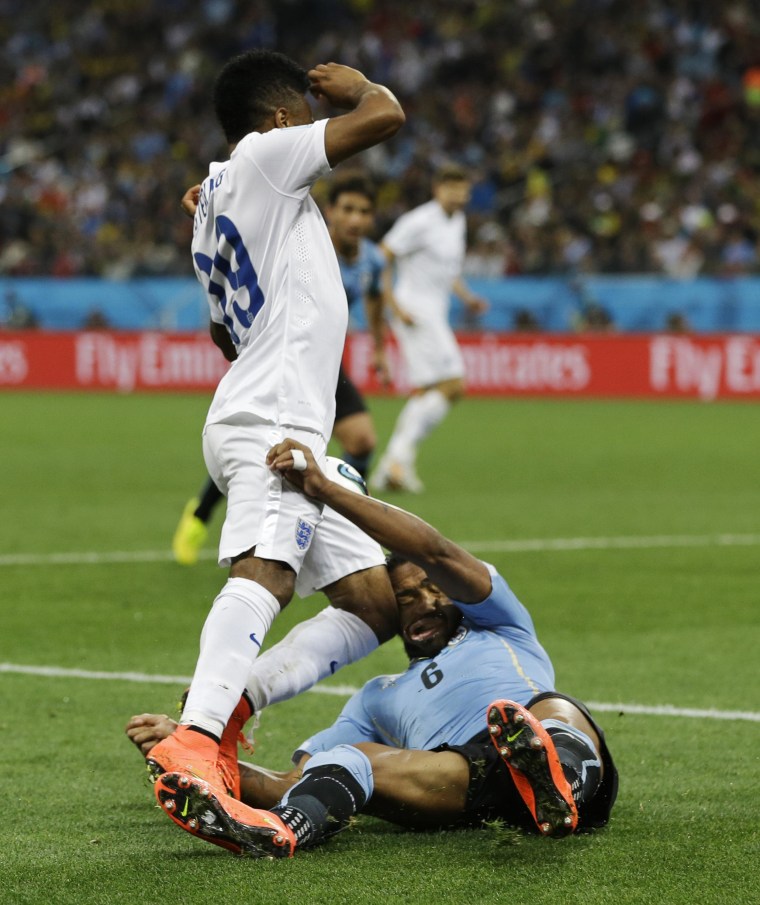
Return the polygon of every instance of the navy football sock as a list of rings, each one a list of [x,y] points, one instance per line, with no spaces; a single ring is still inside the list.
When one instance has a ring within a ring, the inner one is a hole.
[[[552,739],[566,778],[571,787],[574,800],[577,806],[581,807],[592,799],[601,781],[601,761],[587,736],[574,728],[555,720],[544,720],[543,723]]]
[[[302,778],[287,795],[285,802],[272,808],[272,812],[278,815],[293,832],[299,846],[317,843],[339,831],[347,825],[351,817],[365,804],[367,796],[363,787],[345,767],[339,764],[327,764],[309,770],[308,766]]]
[[[371,457],[371,453],[361,456],[355,456],[345,453],[343,455],[343,460],[357,470],[361,476],[366,480],[368,475]]]
[[[222,499],[223,495],[211,478],[209,477],[202,491],[199,504],[195,510],[194,515],[205,524],[210,520],[213,511],[218,502]]]

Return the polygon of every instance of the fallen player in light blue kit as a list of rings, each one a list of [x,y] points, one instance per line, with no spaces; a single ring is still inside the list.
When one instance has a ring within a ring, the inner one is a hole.
[[[404,674],[374,678],[349,700],[335,723],[302,743],[294,754],[295,770],[280,773],[240,764],[241,799],[248,808],[235,807],[235,817],[203,781],[179,772],[163,774],[156,783],[157,800],[174,822],[204,840],[251,855],[292,855],[297,848],[315,845],[344,827],[359,810],[410,827],[472,826],[494,818],[545,835],[559,836],[606,825],[616,797],[619,777],[601,730],[582,703],[555,691],[553,665],[538,640],[531,617],[502,576],[417,517],[401,509],[354,492],[324,477],[307,447],[287,439],[270,450],[268,464],[309,495],[344,516],[393,553],[386,564],[399,608],[400,633],[411,662]],[[132,718],[126,732],[145,754],[174,727],[168,717],[145,714]]]

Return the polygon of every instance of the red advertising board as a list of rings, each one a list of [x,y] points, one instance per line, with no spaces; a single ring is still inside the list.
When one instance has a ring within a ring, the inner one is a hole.
[[[465,361],[468,394],[476,396],[659,397],[678,397],[708,400],[719,398],[760,398],[760,336],[746,335],[705,336],[645,335],[563,335],[463,334],[458,337]],[[357,385],[367,392],[380,392],[381,388],[372,369],[372,343],[367,335],[356,335],[346,350],[346,366]],[[397,350],[390,346],[388,351],[393,373],[399,375],[397,390],[406,390]]]
[[[0,333],[0,388],[26,388],[106,390],[126,393],[151,390],[212,391],[228,368],[228,364],[206,334],[129,333],[94,331],[90,332],[59,333],[37,332]]]
[[[528,335],[460,334],[470,396],[647,397],[713,399],[760,399],[760,335]],[[88,332],[74,333],[0,332],[0,389],[75,389],[124,392],[145,391],[212,391],[228,366],[206,334]],[[372,343],[367,334],[353,334],[347,341],[345,365],[361,391],[370,393],[403,392],[407,389],[397,347],[389,340],[388,353],[396,383],[390,391],[380,385],[372,368]]]

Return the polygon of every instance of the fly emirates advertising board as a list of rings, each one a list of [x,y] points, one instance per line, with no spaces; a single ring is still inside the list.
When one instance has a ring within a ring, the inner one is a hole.
[[[458,336],[464,358],[469,396],[617,397],[640,398],[760,399],[760,336],[747,334],[718,335],[522,334],[463,333]],[[0,332],[0,389],[73,389],[117,392],[174,391],[211,393],[229,366],[206,334],[101,331],[54,333],[35,331]],[[356,333],[347,338],[344,364],[360,391],[371,394],[405,393],[408,389],[399,352],[392,340],[387,341],[387,352],[395,382],[391,388],[382,387],[373,368],[373,344],[368,334]]]

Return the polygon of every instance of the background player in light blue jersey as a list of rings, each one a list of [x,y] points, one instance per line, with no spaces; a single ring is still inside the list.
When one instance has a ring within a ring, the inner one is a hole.
[[[330,182],[325,214],[331,239],[338,259],[341,277],[350,310],[364,304],[367,324],[373,340],[373,366],[383,384],[388,383],[390,376],[384,348],[386,305],[394,305],[390,270],[385,257],[376,244],[367,238],[374,226],[375,190],[370,180],[360,172],[347,172]],[[336,392],[336,413],[333,436],[343,448],[342,458],[366,478],[377,440],[371,415],[358,389],[341,365]]]
[[[330,182],[325,213],[329,232],[338,260],[341,277],[350,309],[364,303],[368,327],[374,342],[373,366],[382,382],[389,383],[390,375],[384,348],[385,320],[384,313],[387,305],[399,321],[408,322],[410,318],[395,304],[389,265],[378,245],[366,238],[373,228],[376,190],[370,180],[359,171],[344,173]],[[373,420],[361,394],[341,365],[336,391],[336,411],[333,435],[342,448],[341,456],[366,479],[377,440]],[[176,561],[183,565],[194,565],[207,536],[209,522],[223,495],[208,477],[197,498],[188,501],[173,536],[172,547]],[[182,201],[187,214],[194,213],[197,187],[192,187]]]
[[[156,790],[160,802],[186,818],[172,818],[201,839],[251,854],[291,855],[298,846],[313,845],[337,831],[359,810],[411,827],[473,826],[495,818],[551,836],[606,825],[617,794],[617,772],[601,730],[583,703],[555,691],[551,660],[537,639],[532,619],[502,576],[420,519],[397,507],[357,494],[325,478],[304,446],[288,439],[271,450],[268,462],[309,494],[345,516],[393,553],[387,565],[399,609],[400,633],[411,662],[403,674],[373,678],[348,702],[334,724],[301,744],[294,757],[296,770],[280,774],[249,765],[241,768],[241,798],[250,807],[243,821],[230,816],[224,802],[206,795],[202,783],[178,774],[162,777]],[[164,717],[144,714],[129,721],[127,733],[146,755],[170,722]],[[276,814],[291,833],[272,843],[266,814]],[[306,471],[293,472],[292,449],[302,450],[307,459]]]

